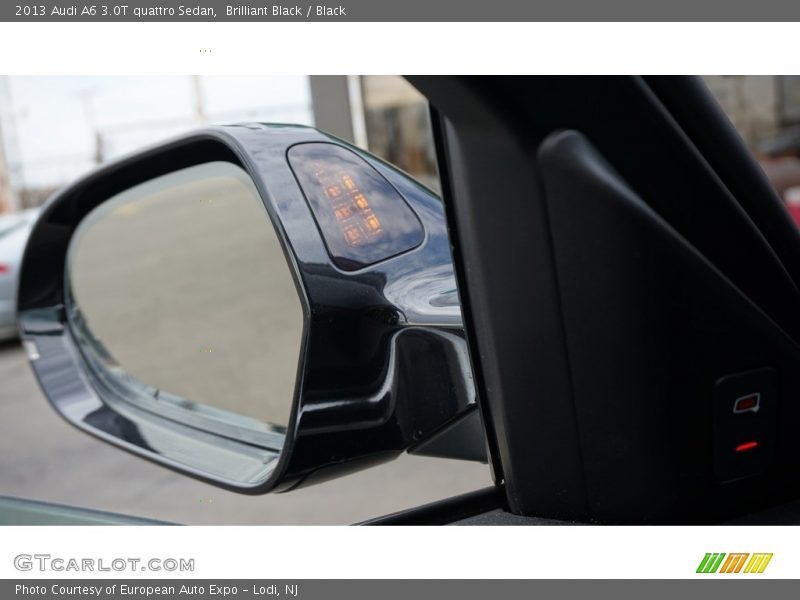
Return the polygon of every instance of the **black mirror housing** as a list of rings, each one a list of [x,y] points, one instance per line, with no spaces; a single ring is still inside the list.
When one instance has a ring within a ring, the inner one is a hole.
[[[173,469],[232,490],[252,494],[289,489],[390,460],[405,451],[486,461],[485,441],[476,402],[443,207],[438,196],[379,159],[315,129],[301,126],[249,124],[206,129],[168,142],[104,166],[54,196],[44,208],[28,242],[23,261],[18,301],[21,336],[40,385],[58,413],[73,425],[108,442]],[[224,422],[194,414],[190,416],[142,397],[100,369],[87,350],[78,312],[71,310],[66,260],[69,243],[79,224],[92,210],[116,194],[161,175],[210,161],[228,161],[244,169],[254,182],[277,233],[303,307],[303,337],[290,419],[285,430],[260,431],[247,422]],[[356,169],[371,190],[380,189],[385,206],[374,206],[377,218],[341,221],[320,215],[318,195],[326,188],[314,188],[313,175],[322,173],[329,157],[334,168]],[[334,248],[330,231],[340,225],[357,243],[351,247]],[[370,231],[387,232],[373,242]]]

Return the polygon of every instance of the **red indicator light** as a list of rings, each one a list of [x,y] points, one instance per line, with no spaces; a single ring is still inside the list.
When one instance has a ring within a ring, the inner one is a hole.
[[[0,264],[0,275],[3,275],[9,273],[10,269],[8,265],[1,263]]]
[[[738,414],[748,412],[752,412],[757,413],[760,408],[760,393],[754,393],[739,398],[735,400],[733,410],[734,414]]]
[[[751,441],[749,442],[743,443],[739,445],[734,449],[738,453],[745,452],[754,449],[758,446],[758,441]]]

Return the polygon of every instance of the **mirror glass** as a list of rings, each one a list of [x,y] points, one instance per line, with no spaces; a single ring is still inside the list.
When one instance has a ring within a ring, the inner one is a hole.
[[[303,326],[301,302],[276,233],[255,185],[243,169],[229,162],[210,162],[176,171],[131,188],[101,204],[82,221],[70,244],[67,273],[70,323],[91,363],[137,392],[129,397],[171,410],[193,411],[199,417],[251,428],[280,430],[288,423],[294,392]]]

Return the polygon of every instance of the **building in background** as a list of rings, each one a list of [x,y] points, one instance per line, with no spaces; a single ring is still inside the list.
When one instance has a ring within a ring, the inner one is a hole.
[[[314,123],[308,77],[90,76],[0,76],[0,134],[9,182],[15,201],[5,208],[21,209],[39,205],[54,191],[104,162],[189,130],[206,125],[248,121],[287,122],[310,124]]]
[[[106,161],[192,129],[211,124],[260,121],[314,125],[381,156],[438,191],[438,181],[427,106],[424,98],[400,76],[231,77],[227,76],[0,76],[0,212],[38,206],[56,190]]]
[[[438,192],[440,187],[428,105],[424,97],[403,78],[391,76],[366,76],[360,78],[363,103],[367,146],[371,151],[412,175],[424,184]]]
[[[777,133],[783,124],[780,114],[779,94],[780,78],[771,76],[707,76],[703,78],[713,94],[751,149],[756,149],[759,142]]]
[[[401,76],[371,76],[335,76],[311,77],[312,101],[317,127],[344,139],[375,154],[411,175],[422,183],[438,193],[440,187],[427,100]]]
[[[87,77],[0,77],[0,212],[39,205],[56,189],[86,173],[100,163],[199,126],[243,121],[285,122],[314,125],[378,155],[439,192],[439,183],[427,103],[422,95],[400,76],[220,77],[215,76]],[[797,159],[800,174],[800,76],[705,76],[704,80],[762,165],[769,171],[778,157],[783,172],[789,163],[787,157]]]
[[[703,78],[713,94],[749,147],[757,157],[778,153],[777,144],[782,141],[786,144],[792,138],[796,138],[796,146],[800,147],[800,76],[762,76],[707,76]]]
[[[0,214],[7,212],[12,212],[18,210],[18,200],[11,182],[11,171],[8,158],[8,149],[14,147],[13,143],[14,139],[11,123],[6,121],[3,116],[8,113],[8,107],[9,91],[8,82],[9,78],[6,76],[0,76]]]

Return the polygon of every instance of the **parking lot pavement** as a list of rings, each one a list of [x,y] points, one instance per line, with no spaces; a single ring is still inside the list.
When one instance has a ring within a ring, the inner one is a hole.
[[[0,344],[0,494],[86,507],[187,524],[219,525],[264,524],[342,524],[355,522],[490,485],[489,467],[475,463],[405,456],[393,462],[326,483],[284,494],[251,497],[234,494],[174,473],[98,441],[68,425],[51,409],[36,383],[24,353],[17,343]]]

